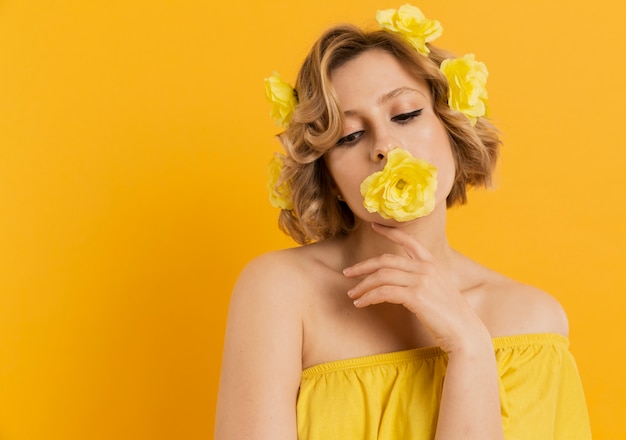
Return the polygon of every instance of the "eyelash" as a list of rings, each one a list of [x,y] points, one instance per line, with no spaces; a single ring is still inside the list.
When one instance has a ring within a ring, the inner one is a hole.
[[[411,112],[405,113],[392,117],[391,120],[401,125],[405,125],[411,122],[422,113],[423,109],[418,109]],[[365,131],[361,130],[350,134],[339,139],[336,144],[338,146],[351,146],[357,143],[359,139],[364,132]]]
[[[417,117],[422,113],[423,109],[417,109],[417,110],[410,112],[401,114],[396,116],[392,118],[392,121],[397,122],[403,125],[406,124],[410,123],[411,121]]]
[[[359,131],[350,134],[341,138],[337,141],[336,146],[351,146],[357,143],[358,140],[364,132],[365,131]]]

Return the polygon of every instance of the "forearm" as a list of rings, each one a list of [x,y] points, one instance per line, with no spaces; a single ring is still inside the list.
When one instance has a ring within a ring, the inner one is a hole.
[[[491,339],[483,339],[480,344],[472,350],[453,352],[449,354],[449,360],[443,387],[435,440],[461,439],[500,440],[504,438],[501,419],[497,366]]]

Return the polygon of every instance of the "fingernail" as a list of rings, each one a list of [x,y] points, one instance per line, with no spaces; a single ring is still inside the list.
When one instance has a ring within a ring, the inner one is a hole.
[[[360,298],[355,300],[354,299],[353,303],[355,306],[359,306],[360,302],[361,304],[361,300]]]
[[[348,291],[347,294],[348,296],[352,298],[352,297],[354,294],[354,289],[353,291],[352,289]]]

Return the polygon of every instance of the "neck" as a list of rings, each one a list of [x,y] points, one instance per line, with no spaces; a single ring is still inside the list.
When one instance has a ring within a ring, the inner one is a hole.
[[[397,227],[417,239],[434,257],[436,261],[445,266],[452,259],[454,252],[449,245],[446,233],[446,206],[441,206],[429,215],[406,223],[398,223]],[[369,222],[361,222],[357,227],[347,238],[347,247],[346,262],[350,264],[387,253],[404,255],[405,253],[401,246],[394,243],[374,231]]]

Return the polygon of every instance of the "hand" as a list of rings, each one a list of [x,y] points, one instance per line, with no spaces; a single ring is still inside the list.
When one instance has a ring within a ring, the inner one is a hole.
[[[344,275],[349,278],[364,277],[356,286],[349,290],[348,294],[354,301],[355,307],[362,308],[374,304],[386,303],[401,304],[417,316],[438,345],[446,352],[473,350],[475,343],[491,342],[487,330],[482,322],[460,292],[447,278],[438,266],[432,254],[413,237],[399,229],[373,224],[373,230],[401,246],[406,251],[406,256],[386,254],[363,261],[344,269]]]

